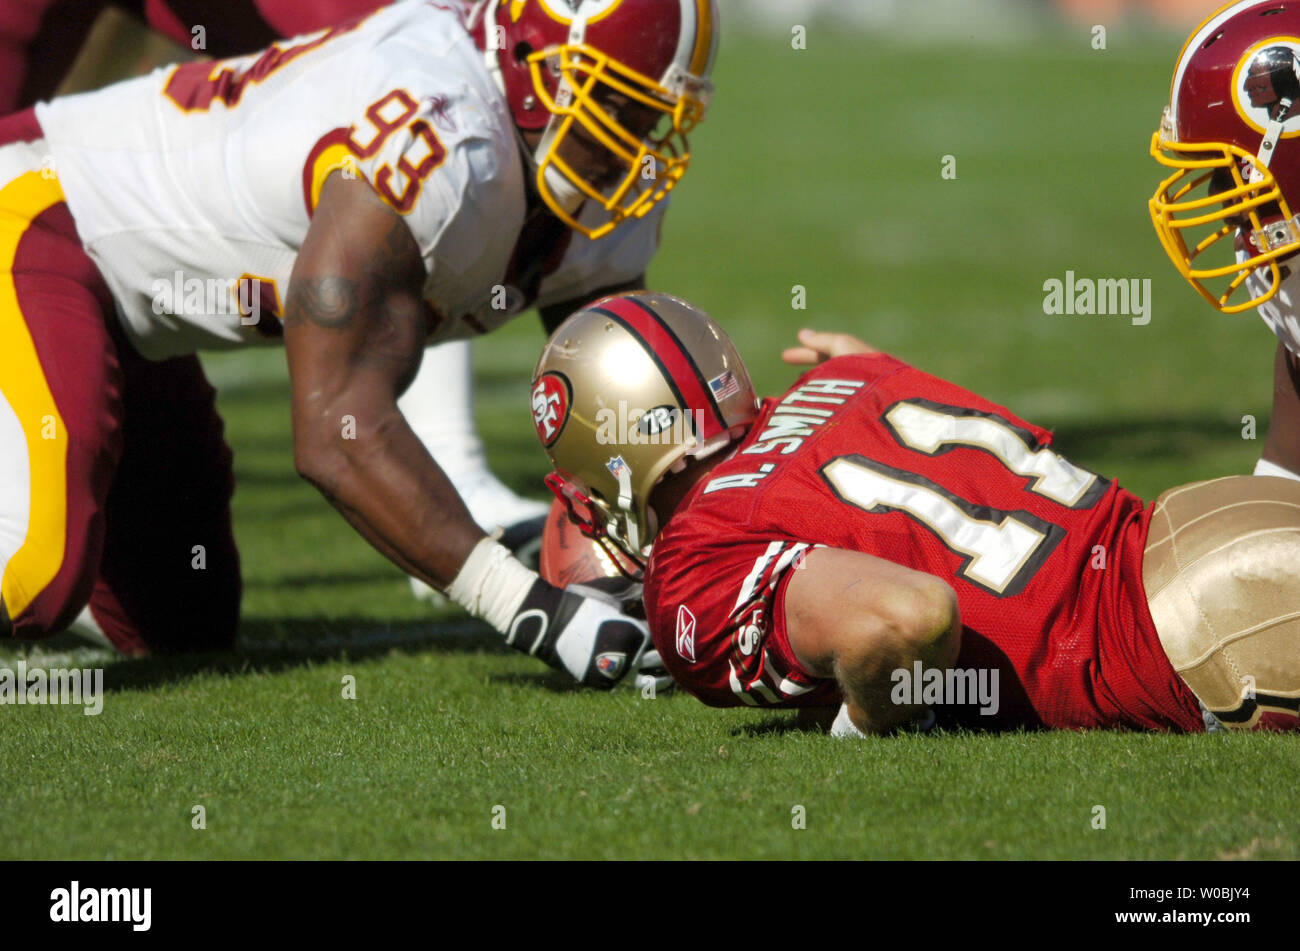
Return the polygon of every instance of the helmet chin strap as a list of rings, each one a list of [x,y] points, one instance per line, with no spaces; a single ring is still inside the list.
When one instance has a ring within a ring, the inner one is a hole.
[[[1285,97],[1279,100],[1279,113],[1277,117],[1270,120],[1267,126],[1256,157],[1257,162],[1263,166],[1268,167],[1281,137],[1284,125],[1288,118],[1293,104],[1291,99]]]
[[[1269,120],[1255,160],[1256,167],[1252,168],[1249,178],[1252,184],[1264,180],[1260,167],[1267,168],[1275,154],[1294,102],[1290,98],[1284,97],[1279,100],[1278,116]],[[1270,250],[1275,246],[1273,237],[1269,235],[1269,228],[1267,227],[1253,233],[1249,238],[1261,252]],[[1287,237],[1293,238],[1296,232],[1296,218],[1282,223],[1287,232]]]
[[[555,199],[568,214],[575,215],[586,199],[586,195],[553,165],[547,167],[544,176],[546,184]],[[549,153],[557,138],[561,124],[566,120],[563,116],[551,115],[537,148],[532,152],[531,172],[535,177],[537,169]],[[575,15],[570,27],[568,41],[570,45],[579,46],[584,45],[587,26],[587,13],[581,11]],[[575,95],[567,77],[562,74],[555,96],[556,105],[561,108],[569,107]]]
[[[530,148],[521,130],[516,126],[516,135],[528,164],[528,178],[535,181],[538,170],[556,140],[565,117],[551,115],[536,148]],[[547,167],[544,176],[545,183],[553,198],[569,214],[575,216],[588,197],[552,164]],[[483,56],[485,65],[500,93],[506,96],[506,85],[499,59],[500,51],[493,49],[490,38],[484,43]],[[571,23],[568,40],[571,45],[584,45],[587,26],[587,13],[579,12]],[[468,22],[472,29],[481,17],[485,22],[484,31],[492,29],[487,19],[487,9],[494,0],[480,0],[471,13]],[[573,98],[573,91],[567,79],[562,76],[554,99],[560,107],[568,106]]]
[[[575,216],[582,206],[587,196],[570,182],[567,177],[552,165],[547,167],[544,174],[545,181],[553,197],[568,214]],[[532,163],[535,171],[538,159],[534,155]]]
[[[739,447],[740,441],[750,428],[746,425],[733,427],[729,430],[714,437],[693,451],[684,454],[674,461],[657,485],[669,474],[680,474],[693,461],[699,461],[713,456],[724,450],[730,450],[722,461],[726,461]],[[632,491],[631,470],[626,465],[618,472],[619,494],[616,505],[625,515],[624,521],[627,527],[627,542],[638,552],[642,551],[640,531],[635,514]],[[655,538],[659,528],[657,515],[647,502],[646,513],[650,538]]]
[[[627,542],[636,552],[641,550],[640,534],[633,506],[633,493],[630,467],[624,464],[617,473],[619,492],[617,503],[618,508],[625,513],[625,523],[627,527]]]

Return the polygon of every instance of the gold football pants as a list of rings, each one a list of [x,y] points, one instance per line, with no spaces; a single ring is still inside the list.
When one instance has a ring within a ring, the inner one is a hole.
[[[1236,476],[1177,487],[1162,494],[1156,502],[1144,556],[1143,573],[1150,611],[1163,647],[1174,668],[1205,707],[1225,726],[1241,729],[1263,726],[1295,726],[1291,719],[1300,717],[1300,481],[1272,477]]]

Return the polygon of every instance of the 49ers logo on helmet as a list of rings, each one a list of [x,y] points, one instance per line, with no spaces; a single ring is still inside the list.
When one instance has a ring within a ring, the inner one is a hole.
[[[532,393],[532,405],[535,427],[541,441],[546,448],[551,447],[560,435],[568,418],[571,401],[571,388],[568,380],[561,373],[547,372],[536,380]]]

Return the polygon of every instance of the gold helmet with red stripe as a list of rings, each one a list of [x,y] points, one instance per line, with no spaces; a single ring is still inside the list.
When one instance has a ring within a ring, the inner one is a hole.
[[[715,0],[480,0],[468,21],[520,130],[542,133],[540,144],[532,151],[536,188],[550,210],[570,227],[593,239],[605,236],[625,221],[643,217],[673,189],[687,171],[691,156],[687,136],[702,120],[712,94],[710,77],[717,51],[719,19]],[[583,206],[590,201],[603,209],[602,220],[593,226],[579,221]],[[576,155],[603,170],[597,175],[574,159]]]
[[[722,450],[744,434],[758,416],[759,402],[746,368],[729,337],[707,314],[685,301],[666,294],[640,292],[607,297],[573,314],[553,333],[536,366],[531,394],[535,429],[555,469],[546,481],[587,535],[613,543],[641,565],[660,526],[648,504],[654,488],[669,473]]]

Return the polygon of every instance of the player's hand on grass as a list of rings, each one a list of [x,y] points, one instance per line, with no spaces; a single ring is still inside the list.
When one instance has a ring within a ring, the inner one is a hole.
[[[809,329],[802,329],[797,336],[801,346],[784,349],[782,356],[784,361],[793,365],[818,365],[831,358],[848,355],[880,353],[877,349],[850,334],[822,332]]]
[[[533,585],[517,612],[507,636],[507,643],[539,658],[554,668],[566,672],[585,686],[609,690],[634,670],[639,685],[642,668],[651,660],[651,669],[663,668],[652,644],[646,623],[625,613],[618,596],[584,585],[558,588],[539,578]]]

